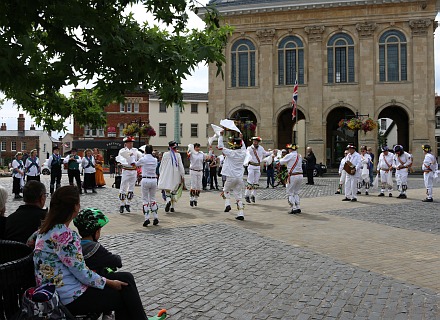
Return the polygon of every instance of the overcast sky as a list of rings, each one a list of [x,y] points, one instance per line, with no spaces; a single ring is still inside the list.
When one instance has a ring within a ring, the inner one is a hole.
[[[208,92],[208,67],[201,63],[192,74],[192,76],[183,81],[182,88],[184,92],[189,92],[204,93]],[[4,105],[1,107],[0,122],[7,124],[7,128],[13,130],[17,129],[17,118],[19,113],[23,113],[23,111],[18,110],[17,106],[13,105],[12,101],[6,101]],[[440,94],[440,26],[435,32],[435,37],[434,41],[435,49],[435,91]],[[151,16],[145,13],[142,7],[138,6],[133,10],[135,18],[139,21],[152,21]],[[203,22],[196,16],[190,13],[190,28],[203,28]],[[66,122],[69,132],[73,132],[73,120],[69,119]],[[62,89],[62,94],[69,95],[73,87],[66,87]],[[33,120],[26,115],[26,129],[28,129],[33,122]],[[65,133],[53,133],[54,138],[60,135],[64,136]],[[199,2],[203,4],[208,2],[208,0],[199,0]],[[435,20],[439,21],[439,15]],[[0,92],[0,98],[4,97]],[[290,97],[285,98],[290,100]]]

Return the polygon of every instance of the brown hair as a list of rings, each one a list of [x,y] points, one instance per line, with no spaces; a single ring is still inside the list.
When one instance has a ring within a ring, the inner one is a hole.
[[[80,204],[80,198],[78,189],[74,186],[63,186],[58,189],[52,194],[51,198],[49,211],[45,219],[42,224],[39,232],[42,234],[46,233],[53,228],[56,224],[63,224],[71,220],[73,214],[75,209],[75,205]]]

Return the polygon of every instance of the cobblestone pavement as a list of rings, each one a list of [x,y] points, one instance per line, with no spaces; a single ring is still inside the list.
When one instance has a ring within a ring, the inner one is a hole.
[[[98,194],[86,194],[81,197],[81,207],[93,206],[104,210],[110,217],[109,226],[104,228],[102,243],[110,250],[123,256],[123,270],[133,271],[144,305],[150,315],[162,308],[168,309],[169,319],[287,319],[440,319],[439,252],[438,248],[439,216],[438,200],[428,204],[420,202],[424,180],[420,177],[409,178],[409,199],[379,198],[376,191],[369,196],[360,196],[358,203],[341,203],[342,196],[334,195],[338,182],[336,177],[315,178],[315,186],[303,185],[301,192],[303,211],[302,215],[286,215],[285,208],[285,192],[282,188],[258,189],[257,204],[251,204],[246,207],[248,217],[244,223],[237,223],[232,214],[218,214],[223,205],[218,191],[209,191],[202,194],[200,207],[193,209],[186,203],[187,195],[182,197],[175,214],[160,213],[161,225],[155,228],[139,228],[142,221],[141,212],[122,215],[118,213],[117,190],[109,187],[98,189]],[[140,188],[136,187],[132,208],[141,208]],[[23,202],[10,200],[7,207],[7,213],[13,212]],[[0,178],[0,184],[12,190],[12,178]],[[48,177],[43,177],[43,181],[48,188]],[[434,199],[439,198],[437,188],[434,192]],[[67,177],[63,176],[62,185],[66,183]]]

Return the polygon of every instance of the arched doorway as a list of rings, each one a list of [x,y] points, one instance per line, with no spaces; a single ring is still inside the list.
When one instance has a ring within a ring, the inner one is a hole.
[[[292,108],[287,108],[279,114],[277,122],[278,124],[278,130],[277,135],[278,139],[277,148],[282,149],[288,144],[292,143],[294,138],[293,136],[293,132],[295,121],[292,121]],[[299,110],[297,110],[297,114],[298,118],[296,125],[297,125],[296,132],[297,132],[296,143],[299,145],[300,149],[305,146],[305,117],[303,113]]]
[[[395,105],[387,107],[380,112],[378,116],[378,119],[380,127],[380,139],[382,144],[385,144],[391,147],[396,144],[399,144],[403,146],[405,150],[409,150],[409,118],[405,110],[401,107]]]
[[[245,109],[239,109],[233,113],[230,119],[234,120],[235,124],[239,128],[243,135],[243,139],[247,147],[251,144],[250,140],[253,135],[254,137],[257,131],[258,133],[257,126],[258,126],[257,119],[255,115],[252,111]]]
[[[345,107],[338,107],[333,110],[328,114],[327,118],[326,139],[326,143],[327,147],[326,154],[327,165],[333,168],[339,167],[339,164],[344,155],[345,147],[350,143],[358,146],[357,136],[356,132],[352,130],[345,128],[340,128],[338,125],[341,119],[349,119],[355,116],[355,115],[349,108]]]

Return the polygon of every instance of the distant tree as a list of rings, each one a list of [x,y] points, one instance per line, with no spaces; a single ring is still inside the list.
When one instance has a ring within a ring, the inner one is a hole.
[[[72,114],[79,123],[99,127],[105,124],[104,107],[111,101],[123,101],[124,92],[138,89],[155,90],[166,105],[182,100],[181,83],[200,62],[215,63],[218,69],[217,75],[222,74],[222,66],[225,61],[223,49],[232,29],[227,26],[220,26],[218,10],[210,6],[204,7],[206,28],[202,30],[188,30],[188,11],[198,13],[197,0],[143,0],[139,1],[125,0],[68,0],[64,1],[42,0],[25,1],[19,0],[1,0],[0,5],[0,90],[34,118],[36,123],[49,130],[65,130],[63,123]],[[173,28],[171,32],[146,23],[141,25],[129,14],[124,14],[124,10],[135,3],[141,3],[147,12],[152,13],[157,22]],[[60,88],[67,85],[77,86],[79,82],[90,82],[93,88],[67,97],[60,93]]]

